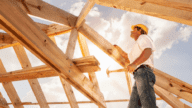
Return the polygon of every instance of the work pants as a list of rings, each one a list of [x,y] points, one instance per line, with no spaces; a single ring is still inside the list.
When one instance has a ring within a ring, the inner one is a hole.
[[[129,103],[128,108],[157,108],[156,105],[156,99],[154,89],[153,85],[154,86],[156,79],[155,81],[155,76],[152,69],[146,65],[141,65],[140,67],[135,70],[134,75],[135,82],[133,87]]]

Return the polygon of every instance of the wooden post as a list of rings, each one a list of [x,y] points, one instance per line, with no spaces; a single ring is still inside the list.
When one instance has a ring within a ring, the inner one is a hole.
[[[48,105],[45,97],[39,83],[37,79],[29,79],[28,81],[36,98],[41,108],[49,108],[49,107]],[[30,62],[24,49],[22,45],[18,45],[13,47],[18,59],[19,59],[21,65],[23,69],[27,69],[32,67]]]
[[[2,95],[0,91],[0,107],[5,108],[10,108],[8,105],[7,101],[5,99]]]
[[[83,56],[85,57],[86,56],[90,56],[89,50],[87,44],[87,43],[84,36],[81,34],[78,36],[78,40],[81,51]],[[99,85],[97,80],[96,75],[95,73],[89,73],[89,78],[93,83],[96,88],[98,88],[99,91]],[[99,106],[99,108],[104,108],[101,106]],[[104,100],[104,97],[101,98]]]
[[[93,0],[88,0],[85,5],[81,11],[81,12],[77,20],[76,25],[77,28],[80,26],[86,16],[87,15],[94,5],[95,4]]]
[[[14,107],[17,108],[24,108],[24,107],[21,103],[21,101],[12,83],[13,82],[3,82],[2,84],[10,99],[13,104]],[[0,68],[1,72],[0,70],[1,73],[6,73],[6,71],[1,60],[0,61]]]
[[[70,104],[71,108],[79,108],[78,104],[75,97],[74,93],[70,84],[61,77],[60,78],[61,82],[65,91],[67,97]],[[78,32],[75,27],[74,29],[72,29],[69,39],[67,48],[66,52],[66,56],[71,60],[72,60],[74,53],[76,43],[78,34]]]

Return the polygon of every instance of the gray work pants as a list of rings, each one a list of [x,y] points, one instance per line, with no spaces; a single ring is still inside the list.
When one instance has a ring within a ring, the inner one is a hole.
[[[133,87],[129,103],[128,108],[156,108],[156,99],[154,90],[153,86],[155,83],[155,76],[152,69],[148,67],[145,65],[141,65],[140,67],[135,70],[134,75],[135,83]]]

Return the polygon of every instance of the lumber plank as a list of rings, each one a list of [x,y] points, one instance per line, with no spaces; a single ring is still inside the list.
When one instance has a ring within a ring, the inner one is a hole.
[[[187,3],[183,4],[179,3],[175,3],[177,1],[170,0],[172,1],[162,0],[165,2],[169,2],[172,4],[168,6],[164,6],[164,5],[169,5],[165,3],[161,3],[161,5],[156,4],[147,2],[148,0],[139,1],[135,0],[101,0],[97,0],[96,3],[97,4],[109,7],[115,8],[132,12],[134,12],[147,15],[156,17],[172,21],[185,24],[191,26],[192,24],[192,18],[191,20],[192,14],[191,1],[189,1],[190,3],[191,4]],[[176,6],[174,5],[177,4],[181,5],[181,7],[178,6],[175,7],[180,8],[178,9],[171,7],[172,6]],[[156,2],[161,2],[161,0],[157,0]],[[184,8],[185,9],[181,9],[182,8],[180,7]],[[163,4],[164,4],[163,7],[162,4]],[[185,7],[182,7],[183,5]]]
[[[68,43],[66,52],[66,56],[70,59],[72,59],[74,54],[75,46],[77,41],[78,33],[77,29],[75,28],[73,28],[70,35]]]
[[[53,41],[51,41],[47,35],[43,32],[40,29],[32,20],[32,19],[28,17],[26,13],[16,5],[16,2],[7,0],[0,0],[0,5],[2,5],[2,7],[0,10],[0,23],[3,29],[4,30],[15,39],[23,45],[41,60],[47,65],[52,68],[56,72],[57,72],[71,84],[77,89],[91,100],[95,102],[95,104],[100,105],[104,107],[106,107],[104,103],[101,99],[101,92],[98,91],[98,88],[93,87],[93,85],[85,75],[81,73],[77,67],[73,64],[71,60],[67,59],[66,55],[55,45]]]
[[[126,79],[128,87],[129,93],[131,96],[132,88],[132,83],[130,73],[125,72]]]
[[[97,46],[104,52],[109,56],[111,57],[117,62],[124,67],[126,62],[129,63],[129,61],[127,61],[127,59],[123,57],[116,47],[115,47],[108,41],[100,35],[94,30],[86,24],[84,24],[79,28],[79,32],[82,34],[93,43]]]
[[[44,95],[40,85],[37,79],[28,79],[28,81],[36,98],[36,99],[38,102],[41,108],[49,108],[48,104],[47,103],[46,99]],[[17,45],[13,47],[14,50],[17,56],[17,58],[18,58],[21,65],[23,69],[27,69],[32,67],[30,62],[28,58],[25,50],[23,46],[21,45]]]
[[[70,27],[75,27],[75,22],[76,24],[77,17],[63,10],[58,8],[43,1],[41,1],[39,5],[33,4],[30,3],[34,0],[28,0],[24,2],[24,6],[21,0],[15,0],[17,1],[19,6],[27,13],[30,15],[46,20],[47,20],[61,24],[63,24],[63,26]]]
[[[174,108],[185,108],[185,106],[188,107],[189,107],[189,106],[185,104],[172,94],[169,92],[156,85],[154,85],[154,89],[157,95],[158,95],[165,101]]]
[[[12,103],[15,108],[24,108],[24,107],[21,103],[21,101],[12,83],[13,82],[3,82],[2,84],[5,90],[8,95],[8,96],[10,99]],[[7,73],[5,69],[1,60],[0,61],[0,71],[1,69],[0,73]]]
[[[54,71],[50,68],[44,65],[45,66],[40,66],[26,69],[14,71],[4,74],[1,74],[0,77],[0,79],[1,77],[0,82],[2,82],[16,81],[25,80],[39,78],[51,77],[58,76],[60,75]]]
[[[92,0],[88,0],[85,5],[81,11],[81,12],[77,20],[76,25],[77,29],[79,27],[85,18],[86,16],[92,8],[94,6],[95,2]]]
[[[125,65],[126,67],[129,63],[129,61],[127,53],[122,50],[118,45],[114,45],[114,46],[122,56],[123,58],[124,56],[126,63],[125,61]],[[129,93],[131,96],[132,88],[132,83],[130,74],[132,73],[129,73],[125,72],[126,79],[128,87]]]
[[[79,108],[79,107],[76,100],[75,95],[70,84],[65,80],[61,77],[60,78],[61,82],[64,89],[66,95],[70,104],[71,108]],[[78,35],[78,32],[76,28],[73,28],[70,35],[66,51],[66,55],[68,58],[68,59],[72,60],[74,53],[77,39]]]
[[[8,44],[12,44],[14,41],[14,39],[6,33],[0,33],[0,47]]]
[[[80,36],[79,34],[78,39],[79,44],[83,57],[90,56],[89,50],[87,44],[85,37],[81,34],[79,32]],[[95,73],[88,73],[90,81],[93,82],[94,86],[97,86],[95,87],[99,88],[99,86],[96,75]],[[103,108],[103,106],[98,105],[99,108]],[[104,96],[102,98],[104,101]],[[105,105],[107,104],[105,103],[104,103]]]
[[[1,91],[0,94],[0,107],[5,108],[10,108],[8,105],[8,104],[4,97],[3,98]]]
[[[25,69],[13,71],[10,72],[5,74],[0,74],[0,82],[16,81],[23,80],[39,78],[50,77],[59,76],[59,74],[49,67],[45,65],[40,66],[34,67],[33,67]],[[82,72],[91,72],[94,70],[100,69],[98,65],[99,64],[95,57],[91,56],[87,56],[89,57],[77,58],[72,60],[74,64],[75,65],[80,69],[78,70],[82,70]],[[91,70],[92,68],[93,70]]]
[[[130,100],[128,99],[119,99],[117,100],[105,100],[106,103],[111,102],[127,102]],[[48,102],[48,104],[71,104],[68,102]],[[23,102],[22,105],[38,105],[38,103],[27,102]],[[91,101],[77,101],[78,104],[93,103],[95,102]],[[160,98],[156,98],[156,100],[163,100]],[[11,105],[13,103],[8,103],[8,105]],[[189,107],[184,107],[187,108]],[[189,108],[191,108],[190,106]]]
[[[10,72],[5,74],[0,74],[0,82],[16,81],[18,81],[32,79],[40,78],[51,77],[58,76],[60,75],[48,67],[46,66],[40,66],[38,67],[37,67],[29,69],[22,70]],[[92,66],[88,66],[84,67],[82,66],[81,68],[81,65],[79,70],[87,70],[92,72],[93,71],[95,72],[97,70],[99,71],[98,67]]]
[[[167,7],[175,8],[176,9],[188,11],[192,12],[192,2],[189,0],[184,0],[180,1],[180,0],[179,1],[167,0],[156,0],[158,1],[151,0],[135,0],[137,1],[144,2],[145,1],[146,3],[150,3],[159,5]]]
[[[62,34],[67,33],[71,31],[71,27],[67,27],[60,25],[56,24],[52,24],[48,25],[44,24],[36,23],[41,29],[44,33],[45,33],[50,37],[51,37]],[[0,49],[11,47],[17,45],[18,45],[20,44],[9,35],[5,33],[0,33]]]
[[[178,96],[181,98],[186,100],[187,101],[192,103],[192,91],[191,93],[192,88],[190,88],[182,87],[175,83],[170,80],[166,79],[166,78],[155,74],[156,76],[156,82],[155,84],[160,87]]]

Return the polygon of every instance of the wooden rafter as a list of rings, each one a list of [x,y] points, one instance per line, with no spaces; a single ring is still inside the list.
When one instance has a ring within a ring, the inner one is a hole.
[[[55,24],[46,25],[44,24],[36,23],[41,29],[44,33],[45,33],[50,37],[62,34],[67,33],[71,31],[71,27],[66,27],[61,25]],[[11,36],[6,33],[0,33],[0,49],[1,49],[14,46],[20,44],[15,40],[11,37]]]
[[[70,104],[71,108],[79,108],[78,104],[75,97],[74,93],[70,84],[61,77],[60,78],[61,82],[65,91],[67,97]],[[77,39],[78,35],[78,32],[75,27],[74,29],[72,29],[69,39],[67,48],[66,52],[66,56],[71,60],[72,60],[74,53]]]
[[[5,108],[10,108],[8,105],[7,101],[5,99],[2,95],[0,91],[0,107]]]
[[[157,95],[158,95],[165,101],[174,108],[192,108],[190,107],[179,100],[179,99],[169,92],[165,90],[160,87],[159,87],[156,85],[154,85],[154,88]]]
[[[77,17],[64,11],[63,10],[49,4],[43,1],[41,1],[41,3],[39,5],[35,4],[31,4],[31,1],[34,1],[32,0],[28,0],[24,2],[24,5],[21,0],[15,0],[18,4],[24,11],[30,15],[41,18],[42,19],[43,19],[55,22],[62,24],[63,24],[63,26],[69,27],[73,27],[75,26],[75,22],[77,19]]]
[[[179,86],[177,83],[172,82],[172,81],[165,78],[165,76],[163,77],[156,74],[155,74],[156,76],[156,85],[157,85],[162,88],[180,97],[186,100],[187,101],[192,102],[192,88],[188,88]],[[155,71],[153,72],[155,73]]]
[[[47,66],[43,65],[44,66],[39,66],[26,69],[19,70],[8,72],[10,73],[1,74],[0,77],[0,82],[17,81],[30,79],[39,78],[50,77],[59,76],[59,74],[55,72],[54,71],[54,70]],[[80,69],[78,70],[83,70],[80,72],[94,72],[92,71],[97,69],[94,67],[98,67],[99,63],[96,59],[96,58],[92,56],[88,56],[88,57],[79,58],[75,59],[72,60],[75,65]]]
[[[77,28],[80,26],[86,16],[94,5],[96,3],[92,0],[88,0],[84,7],[83,8],[77,20],[76,25]]]
[[[0,18],[1,18],[0,23],[3,29],[4,30],[15,39],[18,41],[27,48],[40,59],[46,64],[57,72],[64,78],[69,82],[76,88],[91,100],[95,102],[95,104],[101,105],[101,106],[105,107],[105,105],[101,99],[100,96],[102,95],[100,91],[97,90],[98,88],[93,87],[93,85],[78,69],[72,62],[72,61],[67,59],[65,54],[48,38],[28,16],[17,6],[15,2],[11,2],[8,0],[1,0],[0,3],[3,6],[0,10],[1,15]]]
[[[129,99],[120,99],[116,100],[105,100],[106,103],[115,102],[129,102]],[[68,102],[48,102],[48,104],[71,104]],[[22,105],[38,105],[38,103],[26,102],[22,102]],[[82,104],[91,103],[95,103],[92,101],[77,101],[78,104]],[[162,98],[156,98],[156,100],[162,100]],[[13,103],[8,103],[8,105],[11,105]]]
[[[15,108],[24,108],[24,107],[21,103],[21,101],[12,83],[13,82],[3,82],[2,84],[4,88],[8,95],[8,96],[10,99],[12,103]],[[7,73],[5,69],[1,60],[0,61],[0,69],[1,71],[0,72],[3,73]]]
[[[49,108],[49,107],[48,105],[45,97],[39,83],[37,79],[29,79],[28,81],[36,98],[36,99],[38,102],[41,108]],[[32,67],[30,62],[24,49],[22,45],[17,45],[13,47],[18,59],[19,59],[19,61],[23,69],[27,69]]]
[[[143,14],[156,17],[161,18],[172,21],[189,25],[192,25],[192,18],[191,20],[192,14],[191,1],[189,0],[183,0],[185,1],[179,0],[176,1],[172,0],[168,0],[170,1],[164,0],[158,0],[154,1],[150,0],[113,0],[96,0],[96,2],[97,4],[109,7],[116,8],[129,11]],[[170,3],[167,3],[168,2]]]
[[[167,7],[175,8],[176,9],[188,11],[192,12],[192,2],[189,0],[175,0],[177,1],[173,0],[168,0],[170,1],[164,0],[155,0],[157,1],[151,0],[135,0],[137,1],[149,3],[155,4]]]
[[[13,21],[19,21],[18,16],[14,17],[17,20],[9,18],[3,9],[0,9],[0,19],[1,25],[4,30],[10,34],[0,34],[0,49],[12,46],[18,45],[18,41],[30,50],[50,67],[46,66],[31,68],[30,63],[24,63],[27,61],[23,61],[22,68],[23,66],[24,70],[7,74],[9,73],[0,75],[0,77],[7,78],[7,79],[3,81],[5,88],[11,87],[11,89],[14,89],[13,85],[11,83],[5,84],[9,81],[21,80],[24,75],[26,79],[35,78],[47,77],[52,76],[56,76],[60,75],[61,81],[68,81],[75,87],[92,100],[90,103],[98,103],[101,107],[105,107],[105,102],[99,88],[97,80],[94,73],[89,75],[91,80],[93,84],[85,77],[80,73],[81,69],[85,70],[84,67],[86,66],[79,66],[70,60],[69,54],[73,54],[73,51],[68,51],[66,55],[65,55],[56,48],[46,36],[45,33],[49,36],[53,36],[71,31],[71,27],[77,27],[73,29],[77,29],[90,40],[94,43],[102,50],[111,57],[122,66],[125,67],[126,66],[125,59],[117,49],[92,29],[88,25],[84,24],[84,18],[88,13],[95,3],[102,5],[121,9],[153,16],[185,24],[192,25],[191,14],[192,16],[192,8],[191,6],[192,2],[187,0],[179,0],[175,1],[171,0],[168,1],[162,0],[155,1],[151,0],[131,0],[127,1],[123,0],[119,1],[113,0],[91,0],[87,2],[84,8],[78,18],[77,17],[62,10],[40,0],[28,0],[24,1],[19,0],[15,0],[22,9],[29,14],[35,16],[40,17],[45,19],[63,24],[63,26],[57,25],[50,26],[44,25],[40,25],[41,30],[28,18],[22,12],[15,4],[15,8],[18,13],[22,16],[27,23],[28,29],[36,29],[29,31],[29,35],[23,31],[21,26],[19,26]],[[156,92],[159,95],[169,104],[174,107],[185,108],[191,108],[183,103],[181,101],[171,94],[172,93],[192,103],[192,87],[191,85],[171,76],[164,73],[159,70],[155,69],[154,73],[155,73],[157,81],[155,86]],[[66,87],[65,91],[68,90],[68,96],[72,96],[72,103],[69,98],[68,98],[72,108],[76,108],[78,107],[77,103],[82,103],[74,101],[74,95],[71,88],[68,83],[62,83]],[[82,43],[86,43],[84,38],[79,40],[80,44],[84,56],[89,55],[88,49],[86,45],[81,45]],[[20,100],[16,102],[14,99],[12,103],[16,105],[15,107],[18,108],[23,107],[24,103],[20,102]],[[127,82],[130,93],[131,82],[127,73],[126,74]],[[30,40],[30,37],[33,32],[36,34],[39,39],[34,38]],[[10,0],[1,0],[0,4],[4,3],[8,6]],[[65,69],[58,63],[65,64],[67,69]],[[42,42],[44,44],[39,44],[34,41]],[[1,62],[0,64],[1,69],[4,68]],[[47,103],[44,101],[45,104],[56,104],[54,103]],[[10,80],[10,76],[14,76],[14,78]],[[38,35],[42,35],[44,37],[38,37]],[[58,52],[60,53],[52,53],[52,51]],[[41,106],[43,103],[38,101]],[[15,98],[19,99],[17,94]],[[53,55],[49,56],[48,52]],[[8,12],[8,8],[4,9]],[[12,94],[16,94],[14,90]],[[76,75],[81,77],[76,78]],[[61,103],[66,105],[66,102]],[[72,45],[74,49],[74,45],[70,44]],[[27,72],[29,73],[27,77]],[[74,72],[72,74],[69,72]],[[34,103],[37,105],[39,103]],[[83,85],[87,83],[87,85]],[[37,91],[38,89],[34,90]]]
[[[79,28],[79,32],[82,34],[93,43],[97,46],[104,52],[109,56],[111,57],[122,66],[124,67],[125,66],[125,62],[126,62],[122,55],[119,52],[117,48],[116,48],[108,41],[100,35],[94,30],[86,24],[84,24]]]

